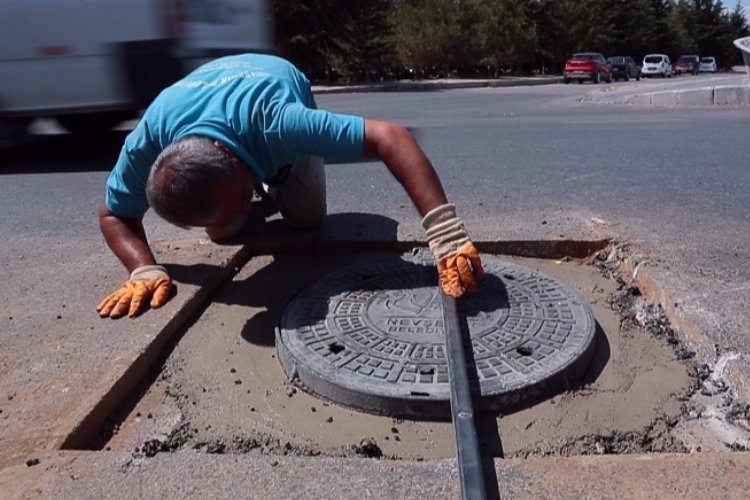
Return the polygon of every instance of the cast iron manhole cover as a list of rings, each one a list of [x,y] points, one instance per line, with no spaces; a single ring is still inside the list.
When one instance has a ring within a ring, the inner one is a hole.
[[[450,418],[450,392],[442,312],[435,267],[421,257],[391,259],[337,270],[309,286],[290,301],[283,313],[276,334],[276,345],[283,370],[292,382],[326,399],[365,411],[393,416]],[[590,362],[594,349],[595,321],[590,308],[574,290],[547,275],[484,255],[483,260],[486,273],[478,293],[458,300],[459,315],[470,333],[473,360],[468,359],[473,384],[480,394],[474,400],[479,411],[504,411],[549,395],[566,388],[583,374]]]

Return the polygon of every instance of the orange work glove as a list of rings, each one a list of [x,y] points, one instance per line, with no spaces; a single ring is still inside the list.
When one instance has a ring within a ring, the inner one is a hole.
[[[445,204],[435,208],[426,214],[422,220],[422,224],[425,229],[429,246],[437,264],[441,287],[446,294],[455,297],[459,297],[465,293],[473,293],[478,290],[477,279],[484,275],[479,253],[470,240],[462,222],[456,215],[455,204]]]
[[[130,279],[118,290],[110,294],[96,307],[101,317],[119,318],[127,313],[129,317],[134,317],[140,312],[148,299],[152,308],[158,308],[167,302],[171,286],[171,280],[163,266],[155,265],[138,267],[131,274]]]

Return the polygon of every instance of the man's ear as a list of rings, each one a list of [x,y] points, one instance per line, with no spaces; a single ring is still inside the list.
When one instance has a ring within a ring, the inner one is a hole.
[[[213,141],[213,145],[218,149],[231,156],[233,156],[231,152],[227,146],[219,141],[214,140],[216,141]]]
[[[240,166],[243,166],[243,164],[227,146],[219,141],[213,141],[214,146],[226,154],[231,158],[234,163]]]

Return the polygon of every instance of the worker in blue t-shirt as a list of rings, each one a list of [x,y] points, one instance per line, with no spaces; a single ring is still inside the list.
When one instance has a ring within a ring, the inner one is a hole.
[[[163,305],[169,298],[171,281],[164,267],[157,264],[146,238],[142,218],[149,207],[166,220],[181,227],[204,227],[211,240],[218,241],[238,234],[249,214],[255,186],[262,184],[288,224],[302,228],[320,228],[327,211],[323,158],[345,161],[369,157],[379,157],[405,189],[422,217],[429,246],[436,260],[443,290],[453,297],[477,290],[476,278],[483,274],[480,258],[453,206],[448,202],[441,183],[427,157],[405,128],[393,123],[317,110],[307,78],[288,62],[275,56],[247,54],[221,58],[202,66],[161,92],[125,141],[118,160],[107,181],[105,200],[99,211],[100,228],[108,245],[130,272],[130,279],[118,290],[106,297],[97,308],[102,317],[136,316],[148,302],[153,308]]]

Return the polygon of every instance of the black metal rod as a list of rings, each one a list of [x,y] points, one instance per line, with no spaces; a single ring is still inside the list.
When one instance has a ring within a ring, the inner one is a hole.
[[[450,398],[452,418],[454,430],[461,494],[463,500],[487,499],[481,455],[475,422],[466,358],[464,351],[461,327],[456,304],[456,299],[445,294],[441,289],[443,315],[446,339],[446,353],[448,364],[450,387]]]

